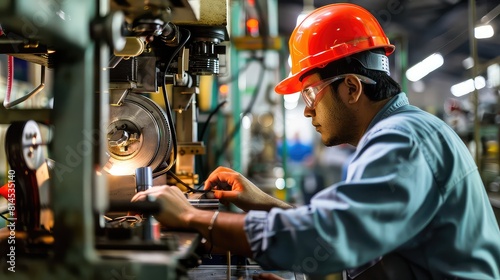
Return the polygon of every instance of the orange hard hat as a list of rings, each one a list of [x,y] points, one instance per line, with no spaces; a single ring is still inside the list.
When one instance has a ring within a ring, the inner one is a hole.
[[[275,88],[276,93],[289,94],[301,91],[301,85],[299,79],[304,73],[315,68],[321,68],[333,61],[361,52],[382,47],[385,51],[385,59],[396,49],[389,41],[379,23],[373,15],[365,9],[357,5],[345,3],[337,3],[323,6],[315,10],[310,14],[294,29],[289,41],[289,49],[292,63],[290,76],[281,81]],[[374,70],[388,70],[383,68]]]

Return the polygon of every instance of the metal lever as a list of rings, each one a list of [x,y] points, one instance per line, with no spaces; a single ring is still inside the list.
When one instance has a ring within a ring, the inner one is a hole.
[[[152,171],[151,167],[138,167],[135,172],[136,188],[136,192],[145,191],[153,186],[153,178]],[[158,223],[151,214],[146,214],[143,218],[143,240],[149,241],[159,239],[160,235],[159,229],[159,225]],[[148,196],[147,200],[152,201]]]

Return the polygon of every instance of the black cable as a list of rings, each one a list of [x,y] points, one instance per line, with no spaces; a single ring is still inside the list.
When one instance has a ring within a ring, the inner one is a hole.
[[[186,44],[190,38],[191,37],[191,33],[188,29],[182,28],[180,28],[179,31],[183,31],[187,34],[184,35],[185,38],[184,39],[174,51],[168,62],[165,66],[165,69],[160,69],[163,74],[166,74],[171,64],[173,59]]]
[[[264,52],[268,47],[268,43],[267,39],[269,36],[268,27],[267,18],[263,15],[263,11],[260,5],[260,1],[255,1],[255,7],[259,21],[262,24],[259,24],[259,31],[261,35],[262,39],[263,47]]]
[[[207,119],[202,128],[201,132],[198,137],[198,141],[202,141],[204,137],[204,135],[207,129],[211,119],[220,109],[226,102],[227,104],[227,100],[225,100],[223,101],[217,105],[217,106],[209,115]]]
[[[259,1],[255,1],[255,9],[257,13],[259,23],[259,32],[261,35],[263,47],[262,48],[263,51],[267,50],[269,45],[267,38],[269,38],[268,26],[267,22],[266,17],[263,16],[263,12],[261,7]],[[261,62],[264,70],[276,70],[280,67],[273,68],[267,67],[263,62],[265,57],[259,57],[255,56],[255,51],[249,60],[256,60]],[[236,75],[230,75],[229,79],[220,81],[223,83],[230,84],[239,77]],[[237,73],[240,73],[244,71],[248,68],[249,62],[240,68]]]
[[[238,132],[239,132],[244,115],[245,116],[251,112],[254,105],[257,99],[259,91],[263,85],[264,74],[266,70],[266,67],[264,62],[264,58],[260,58],[262,59],[257,59],[262,68],[259,77],[257,81],[257,86],[256,86],[249,104],[239,119],[236,125],[232,131],[228,136],[224,142],[220,150],[217,151],[216,156],[216,162],[218,161]],[[264,23],[259,26],[265,27],[260,30],[263,46],[263,51],[267,50],[268,44],[267,40],[269,33],[266,27],[266,22],[264,18],[262,10],[259,4],[259,1],[255,1],[255,6],[259,22]]]
[[[258,95],[258,94],[263,83],[262,83],[264,76],[265,71],[263,68],[260,72],[257,84],[252,95],[252,99],[251,99],[249,104],[242,114],[233,130],[231,132],[228,136],[223,143],[223,144],[220,149],[217,150],[216,155],[216,162],[219,160],[222,155],[226,150],[234,138],[237,133],[239,132],[244,115],[245,116],[251,112],[254,105],[257,99]]]
[[[225,103],[227,103],[227,99],[218,104],[214,110],[212,110],[204,124],[201,130],[201,132],[198,136],[198,141],[201,142],[203,141],[206,132],[210,123],[211,118],[220,110]],[[198,166],[199,173],[203,175],[199,175],[204,177],[201,178],[205,178],[206,174],[205,175],[204,168],[203,159],[200,155],[196,155],[197,160],[195,162]]]
[[[271,70],[271,71],[279,69],[277,68],[279,67],[274,68],[268,67],[263,63],[264,59],[264,57],[258,57],[254,55],[250,56],[252,57],[247,58],[247,61],[251,62],[252,61],[256,61],[261,63],[262,67],[266,70]],[[230,84],[239,77],[237,76],[239,75],[233,75],[226,79],[219,78],[220,83],[229,84]],[[246,71],[250,63],[247,63],[240,67],[236,73],[242,74],[240,73]]]
[[[194,188],[190,186],[179,178],[175,173],[169,170],[168,172],[170,176],[176,180],[179,183],[188,189],[187,193],[207,193],[211,191],[212,190],[203,190]],[[200,186],[204,184],[202,183],[201,183]]]
[[[188,41],[190,39],[191,35],[190,31],[186,29],[179,29],[187,32],[184,39],[179,45],[170,58],[164,72],[161,72],[160,75],[163,79],[161,87],[162,87],[162,93],[165,105],[165,109],[168,123],[170,128],[170,132],[173,145],[173,155],[167,167],[166,167],[160,171],[154,173],[153,176],[155,178],[162,175],[167,173],[172,167],[175,163],[177,158],[177,140],[174,122],[173,123],[172,111],[169,105],[168,95],[167,94],[165,77],[168,69],[173,59],[185,45]]]
[[[2,215],[0,215],[0,217],[4,219],[9,222],[11,222],[11,220],[8,220],[10,219]]]

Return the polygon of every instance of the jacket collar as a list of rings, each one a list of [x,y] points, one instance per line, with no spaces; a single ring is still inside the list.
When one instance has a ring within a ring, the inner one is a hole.
[[[393,114],[395,111],[404,106],[409,105],[409,102],[406,93],[402,92],[391,98],[391,100],[385,104],[379,112],[375,115],[367,129],[367,131],[371,129],[375,124]]]

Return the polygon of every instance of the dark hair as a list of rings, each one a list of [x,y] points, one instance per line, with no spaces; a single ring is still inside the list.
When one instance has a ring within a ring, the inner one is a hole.
[[[365,94],[371,101],[378,101],[393,97],[402,91],[401,86],[394,80],[387,73],[383,71],[367,69],[356,59],[350,57],[346,57],[333,62],[332,62],[321,68],[316,68],[306,73],[305,75],[316,73],[320,75],[321,79],[324,79],[335,76],[348,73],[359,74],[370,78],[377,82],[376,85],[363,84]],[[342,81],[342,80],[339,80],[330,85],[335,92]],[[371,52],[384,54],[384,49],[377,49],[375,50],[371,50]]]

